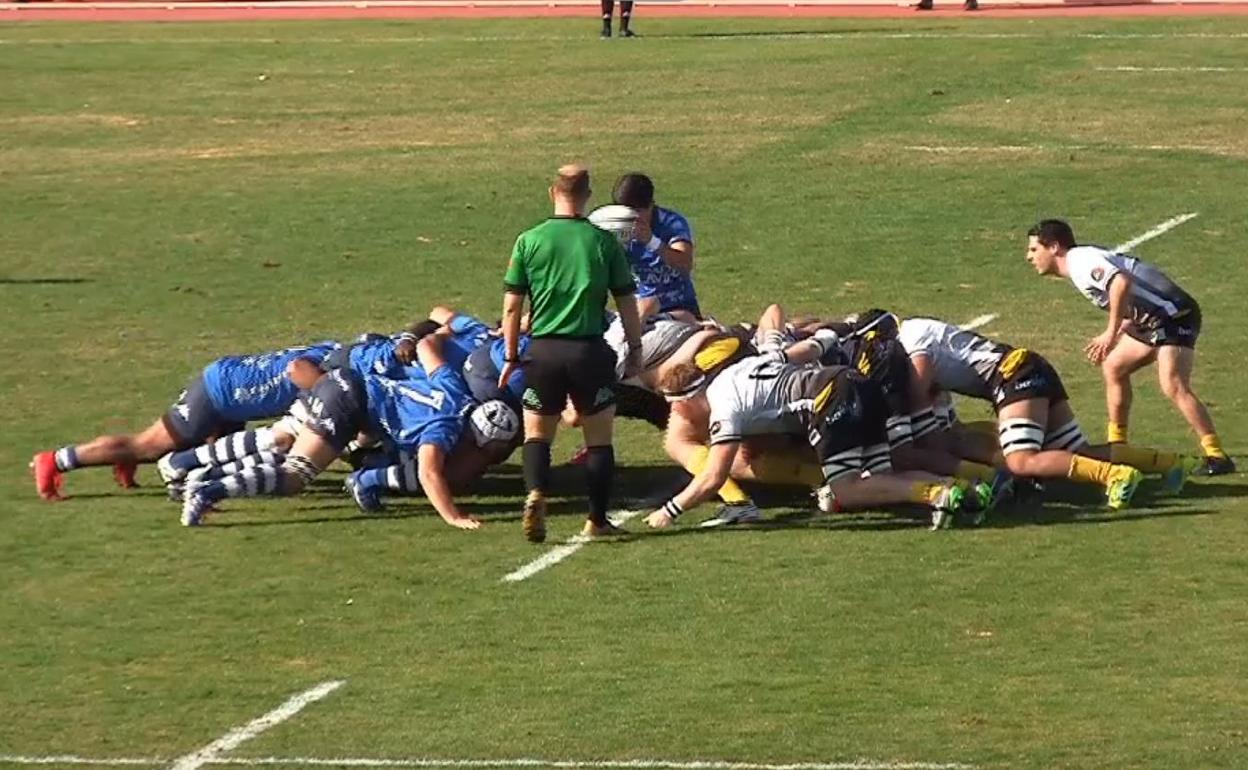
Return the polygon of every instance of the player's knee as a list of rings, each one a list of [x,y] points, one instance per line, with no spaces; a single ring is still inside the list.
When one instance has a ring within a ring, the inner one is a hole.
[[[1030,473],[1033,458],[1037,455],[1037,451],[1028,449],[1029,450],[1021,450],[1005,455],[1005,462],[1007,470],[1012,474],[1018,476],[1026,476],[1033,475]]]
[[[1160,380],[1160,387],[1164,395],[1170,400],[1175,401],[1185,398],[1190,397],[1192,393],[1190,386],[1181,379],[1177,377],[1169,377]]]
[[[275,430],[272,435],[273,449],[285,453],[289,452],[295,441],[296,437],[294,434]]]
[[[1130,377],[1130,370],[1120,363],[1114,361],[1110,358],[1106,358],[1101,364],[1101,369],[1103,377],[1106,382],[1117,383],[1125,382]]]
[[[302,492],[310,482],[319,472],[319,468],[308,458],[301,455],[291,455],[284,461],[278,484],[277,493],[284,495],[296,495]]]

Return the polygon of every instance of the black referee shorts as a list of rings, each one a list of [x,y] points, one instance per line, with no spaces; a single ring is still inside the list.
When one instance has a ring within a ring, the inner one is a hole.
[[[560,415],[569,398],[580,415],[594,415],[615,404],[616,396],[614,391],[616,362],[615,354],[602,338],[574,338],[541,337],[532,339],[525,361],[526,387],[522,399],[524,409],[546,416]]]

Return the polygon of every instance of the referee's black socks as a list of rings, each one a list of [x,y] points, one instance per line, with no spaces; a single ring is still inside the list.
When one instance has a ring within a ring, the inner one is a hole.
[[[544,495],[549,490],[551,470],[551,446],[548,441],[538,440],[527,440],[523,445],[522,455],[524,480],[527,492],[531,493],[536,491]]]
[[[610,501],[614,471],[614,450],[612,445],[587,447],[586,466],[589,503],[589,518],[596,526],[604,526],[608,524],[607,513]]]
[[[604,31],[609,32],[611,28],[612,15],[614,10],[614,0],[600,0],[600,4],[602,13],[602,21]]]
[[[621,16],[620,27],[622,32],[628,32],[630,23],[632,11],[634,3],[633,0],[622,0],[621,5]]]

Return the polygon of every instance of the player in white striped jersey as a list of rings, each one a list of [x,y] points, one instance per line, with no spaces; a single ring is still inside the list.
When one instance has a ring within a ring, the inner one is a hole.
[[[852,368],[841,366],[824,367],[814,363],[834,342],[831,337],[814,338],[776,350],[777,330],[763,328],[764,352],[729,366],[707,384],[707,375],[696,366],[681,366],[663,381],[664,390],[684,396],[672,408],[689,422],[705,424],[710,447],[706,464],[686,488],[646,518],[650,527],[669,527],[683,511],[710,497],[731,476],[745,442],[758,437],[781,435],[805,436],[821,467],[829,511],[914,502],[933,507],[933,528],[949,526],[963,504],[965,491],[951,480],[920,472],[892,473],[885,422],[887,409],[880,388]]]
[[[1096,306],[1109,312],[1107,328],[1084,347],[1088,359],[1100,366],[1106,386],[1109,442],[1125,442],[1132,397],[1131,374],[1155,361],[1162,390],[1199,437],[1205,457],[1195,472],[1201,475],[1218,475],[1234,472],[1235,466],[1222,447],[1208,410],[1190,387],[1195,358],[1195,344],[1202,327],[1199,304],[1160,269],[1129,254],[1119,253],[1096,246],[1077,245],[1072,228],[1063,220],[1049,219],[1037,224],[1028,231],[1027,259],[1040,274],[1056,274],[1070,279],[1077,289]]]
[[[1016,476],[1035,478],[1063,478],[1105,486],[1110,507],[1117,510],[1128,505],[1143,475],[1132,465],[1143,464],[1148,470],[1171,471],[1167,484],[1180,487],[1184,472],[1180,465],[1175,473],[1175,456],[1140,449],[1122,450],[1130,459],[1117,456],[1120,452],[1112,447],[1090,447],[1077,422],[1057,372],[1041,355],[1025,349],[1013,347],[935,319],[914,317],[901,323],[898,337],[911,358],[915,378],[912,392],[917,413],[929,407],[937,391],[949,391],[991,402],[997,414],[1001,462]]]

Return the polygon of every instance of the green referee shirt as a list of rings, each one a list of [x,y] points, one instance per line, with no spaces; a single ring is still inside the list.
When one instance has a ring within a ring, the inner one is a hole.
[[[585,218],[555,216],[522,233],[517,239],[505,277],[505,288],[508,293],[529,295],[531,336],[601,337],[605,330],[604,314],[608,291],[616,296],[633,293],[635,285],[627,257],[615,236],[594,226]]]

